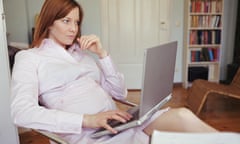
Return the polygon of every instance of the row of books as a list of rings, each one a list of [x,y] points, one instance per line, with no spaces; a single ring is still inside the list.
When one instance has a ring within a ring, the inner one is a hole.
[[[191,53],[191,60],[189,61],[194,62],[200,62],[204,61],[209,62],[219,61],[219,52],[220,52],[218,48],[201,48],[201,50],[192,50]]]
[[[218,13],[222,12],[222,0],[191,0],[190,5],[190,12],[195,13],[203,13],[214,12]]]
[[[190,17],[190,26],[193,27],[201,27],[212,28],[221,27],[221,16],[219,15],[210,16],[204,15],[194,15]]]
[[[221,30],[192,30],[190,31],[189,40],[189,44],[192,45],[198,45],[215,44],[220,44],[221,42]]]

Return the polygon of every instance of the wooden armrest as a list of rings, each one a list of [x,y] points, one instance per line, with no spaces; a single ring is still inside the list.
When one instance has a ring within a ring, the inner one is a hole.
[[[52,133],[47,131],[33,129],[33,131],[37,132],[46,137],[50,140],[55,142],[59,144],[70,144],[55,134]]]
[[[138,106],[138,105],[127,100],[122,100],[114,98],[112,99],[123,104],[133,107]]]

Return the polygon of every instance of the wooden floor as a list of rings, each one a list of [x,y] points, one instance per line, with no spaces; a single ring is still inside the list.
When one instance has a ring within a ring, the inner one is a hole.
[[[199,116],[200,118],[212,126],[220,130],[221,131],[225,131],[240,132],[240,100],[235,99],[222,96],[217,96],[215,97],[211,97],[211,99],[208,99],[202,111]],[[184,90],[181,86],[175,86],[173,92],[173,97],[171,101],[170,99],[170,102],[166,104],[166,106],[177,107],[181,107],[186,106],[186,100],[188,92],[185,88]],[[20,137],[20,144],[49,144],[48,140],[44,137],[34,132],[24,132],[19,135]],[[129,101],[137,103],[139,103],[139,101],[140,91],[136,90],[130,90],[129,93],[128,97]],[[120,105],[121,110],[122,109],[127,109],[128,107]]]

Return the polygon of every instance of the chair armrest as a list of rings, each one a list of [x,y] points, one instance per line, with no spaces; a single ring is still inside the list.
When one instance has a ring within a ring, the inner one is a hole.
[[[112,99],[123,104],[133,107],[138,106],[138,105],[134,103],[127,100],[122,100],[114,98]]]
[[[47,131],[33,129],[33,131],[34,131],[41,134],[42,135],[46,137],[50,140],[55,142],[59,144],[70,144],[55,134]]]

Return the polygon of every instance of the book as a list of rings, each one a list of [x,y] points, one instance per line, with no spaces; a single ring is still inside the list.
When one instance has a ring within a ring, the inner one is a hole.
[[[210,61],[210,57],[208,48],[202,48],[202,52],[201,50],[203,56],[203,60],[201,61]]]
[[[208,48],[209,56],[209,61],[213,61],[214,59],[213,51],[212,48]]]
[[[225,132],[207,133],[192,133],[174,132],[167,132],[159,131],[155,130],[151,138],[151,144],[240,144],[240,133],[229,132]]]

